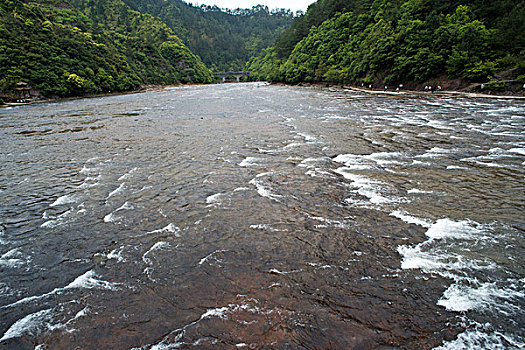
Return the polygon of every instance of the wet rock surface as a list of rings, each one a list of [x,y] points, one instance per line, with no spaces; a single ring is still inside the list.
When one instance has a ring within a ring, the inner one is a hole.
[[[525,106],[512,101],[415,96],[369,95],[353,91],[244,84],[176,88],[165,91],[21,107],[0,110],[2,171],[0,175],[1,216],[0,247],[0,348],[38,349],[172,349],[176,348],[267,349],[412,349],[453,348],[462,342],[491,348],[495,344],[517,349],[523,342],[523,231],[516,228],[522,226]]]

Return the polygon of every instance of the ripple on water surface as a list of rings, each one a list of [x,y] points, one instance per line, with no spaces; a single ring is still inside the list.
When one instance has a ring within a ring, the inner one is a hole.
[[[290,87],[252,83],[178,87],[156,92],[61,102],[0,110],[2,171],[0,175],[0,348],[68,349],[73,347],[139,349],[204,348],[364,348],[391,347],[415,349],[524,348],[525,286],[523,263],[525,131],[525,107],[522,101],[357,93],[349,90]]]

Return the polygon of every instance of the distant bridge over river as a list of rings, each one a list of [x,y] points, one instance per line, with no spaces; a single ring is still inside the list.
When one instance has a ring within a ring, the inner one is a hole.
[[[243,76],[247,76],[251,73],[249,72],[216,72],[212,74],[217,78],[222,78],[222,82],[226,82],[226,79],[232,77],[236,78],[237,82],[240,82],[240,78]]]

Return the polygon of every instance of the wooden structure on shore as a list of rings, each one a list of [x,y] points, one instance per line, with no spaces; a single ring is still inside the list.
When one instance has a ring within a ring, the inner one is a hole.
[[[18,99],[23,100],[31,98],[31,93],[30,91],[31,89],[27,82],[20,82],[16,84],[16,88],[15,89],[17,96]]]

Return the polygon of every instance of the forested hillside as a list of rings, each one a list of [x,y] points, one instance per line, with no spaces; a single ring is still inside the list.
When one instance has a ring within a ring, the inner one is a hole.
[[[17,83],[24,81],[45,96],[72,96],[113,91],[129,91],[146,84],[205,83],[214,81],[210,70],[251,70],[253,79],[289,82],[325,82],[359,84],[422,86],[426,82],[456,81],[463,86],[478,82],[493,90],[504,90],[510,82],[525,82],[525,2],[518,0],[395,0],[320,0],[310,6],[306,14],[295,19],[289,10],[268,11],[268,7],[258,6],[251,9],[225,11],[209,6],[196,7],[177,0],[0,0],[0,92],[14,91]]]
[[[174,33],[171,29],[158,19],[132,10],[120,0],[72,0],[68,2],[57,0],[22,1],[18,0],[1,0],[0,5],[0,91],[12,91],[16,83],[24,80],[45,96],[73,96],[91,93],[132,90],[143,84],[167,84],[191,82],[200,83],[211,82],[214,78],[198,56],[194,55]]]
[[[143,13],[151,14],[161,19],[185,42],[192,51],[199,55],[205,64],[214,71],[230,71],[242,70],[249,59],[253,56],[259,55],[263,49],[273,45],[277,36],[291,24],[294,14],[288,10],[283,9],[270,12],[266,6],[256,6],[251,9],[240,9],[223,11],[216,7],[206,6],[197,7],[189,5],[180,0],[123,0],[132,8]]]
[[[306,82],[324,82],[386,85],[409,84],[415,86],[428,81],[449,81],[456,79],[460,85],[475,82],[488,82],[485,88],[504,89],[507,80],[525,82],[525,2],[517,0],[484,0],[462,1],[400,0],[396,1],[376,0],[321,0],[311,6],[305,15],[295,19],[290,28],[280,35],[274,47],[267,49],[262,56],[252,59],[246,68],[254,72],[253,78],[293,83]]]

